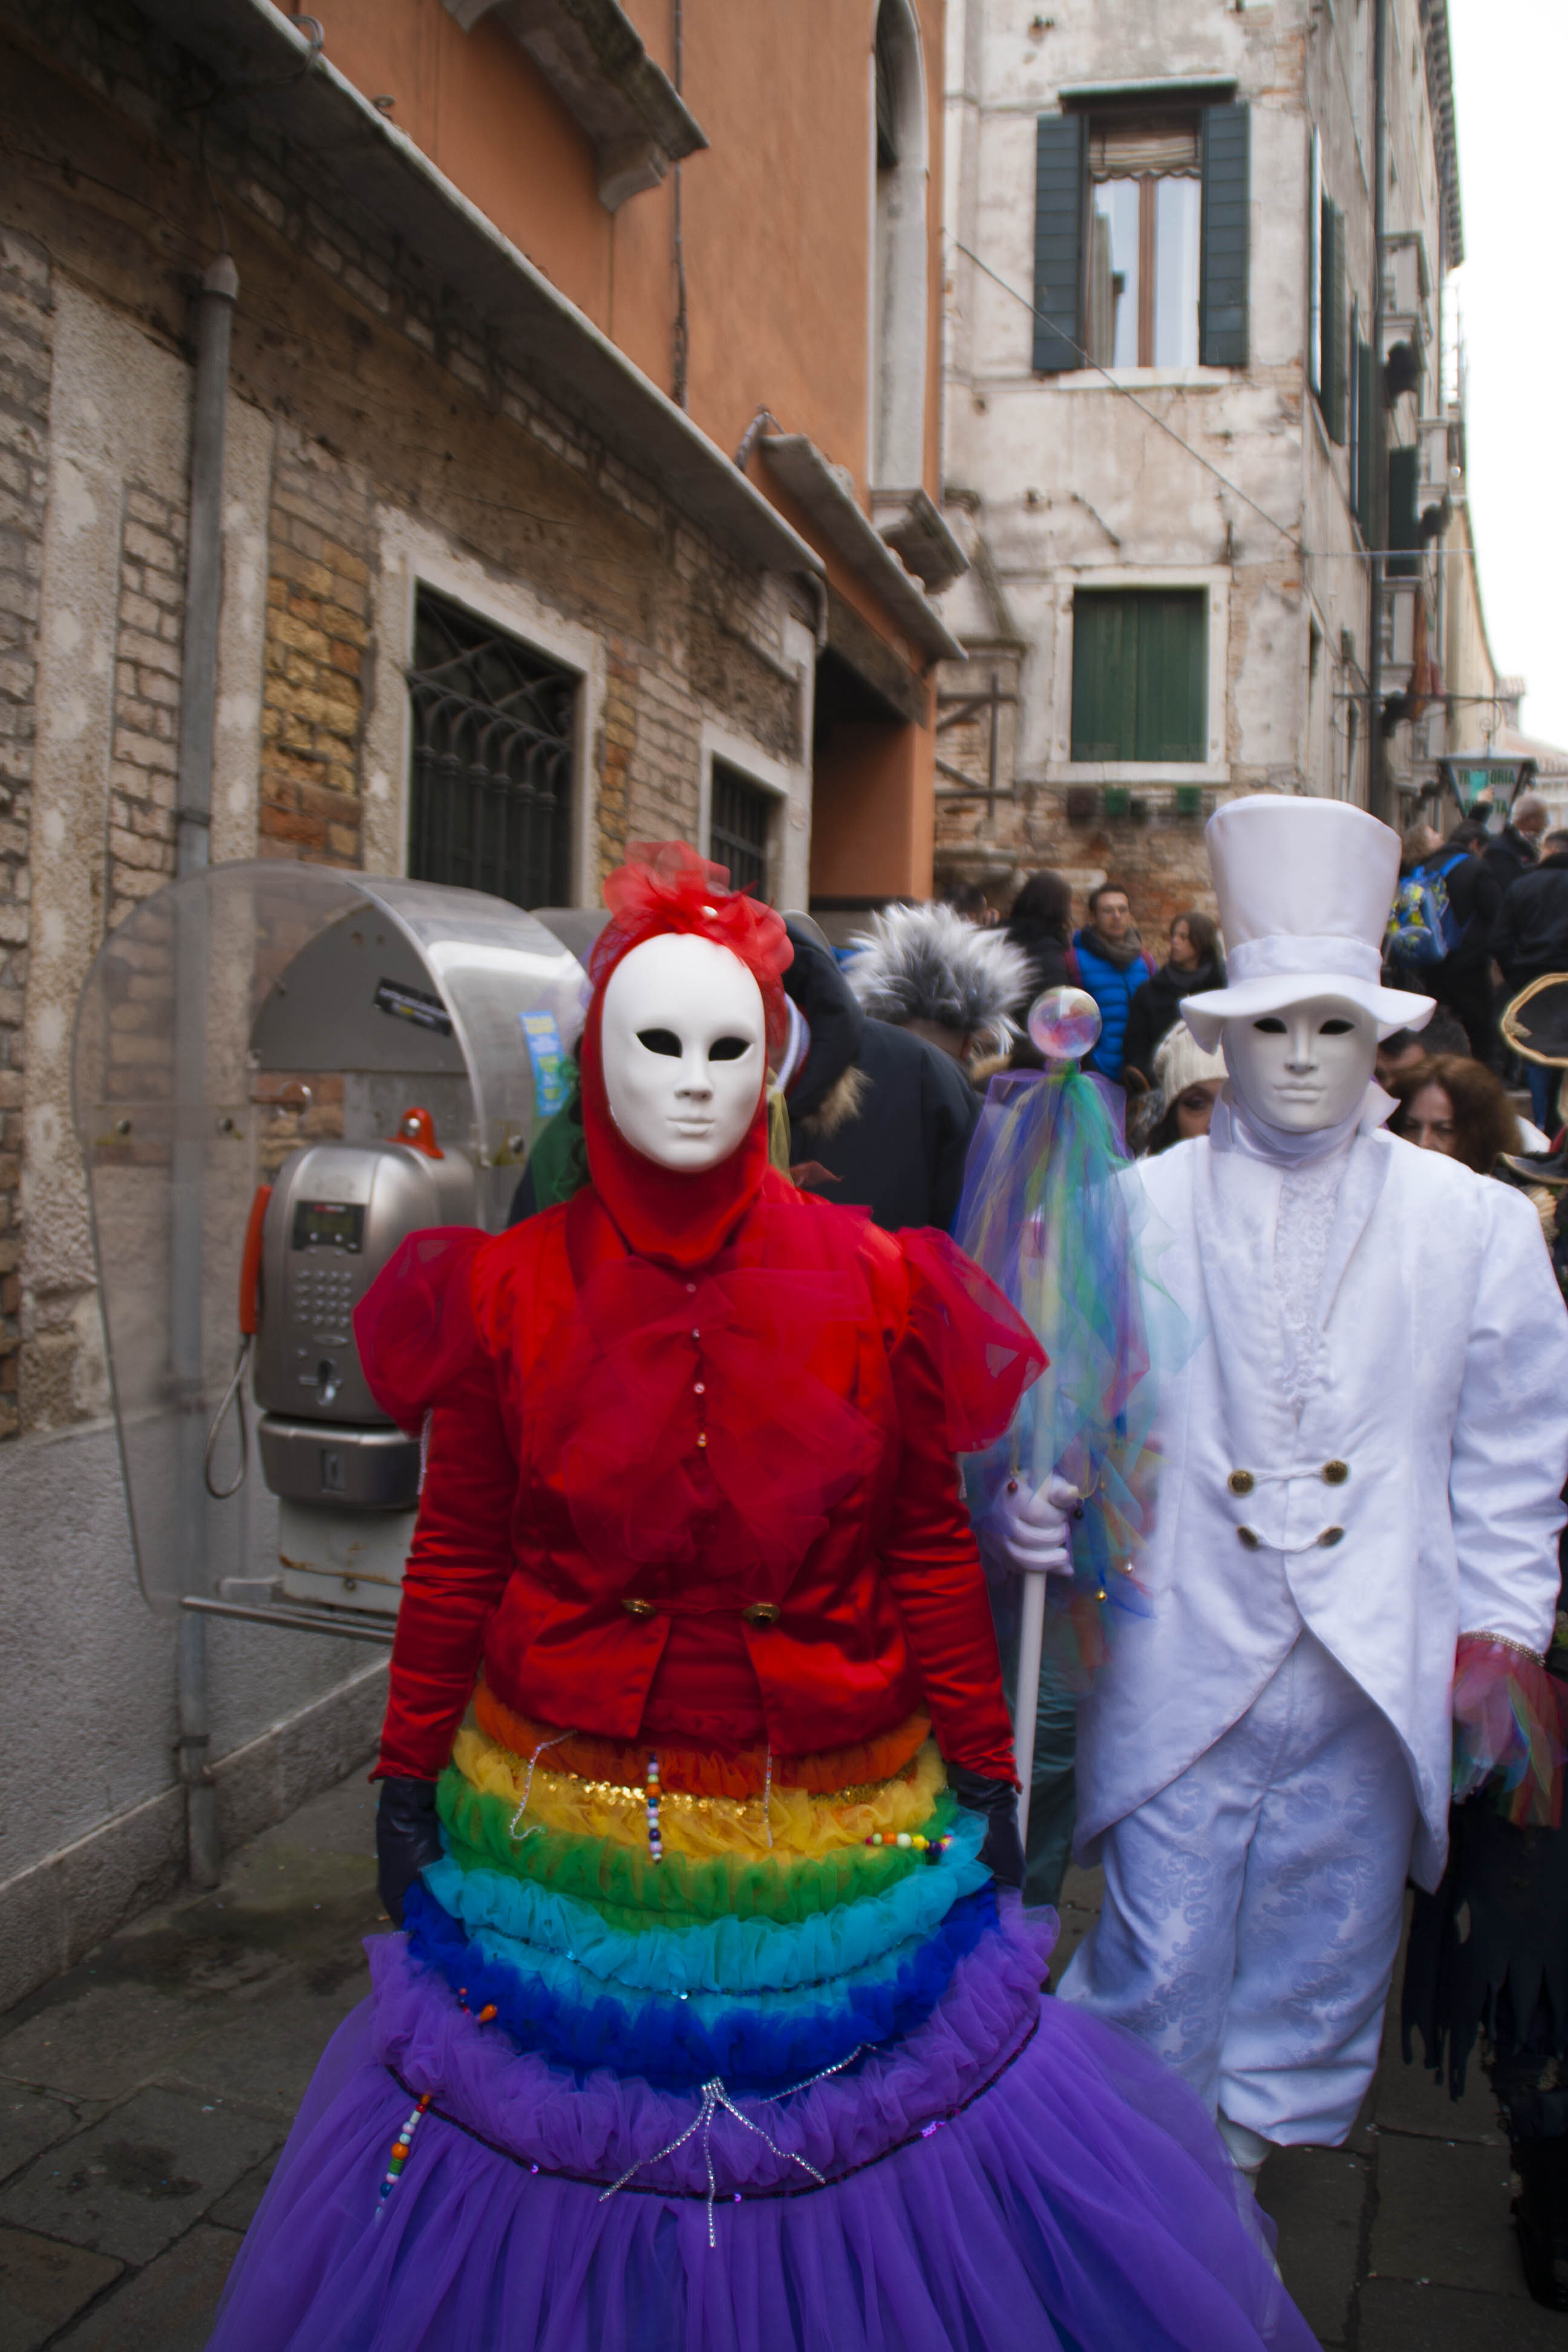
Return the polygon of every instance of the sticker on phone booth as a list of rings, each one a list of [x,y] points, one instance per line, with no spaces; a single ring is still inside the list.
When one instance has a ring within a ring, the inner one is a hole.
[[[522,1012],[519,1018],[527,1041],[531,1062],[536,1106],[540,1118],[548,1118],[563,1108],[569,1097],[570,1076],[555,1016],[548,1011]]]

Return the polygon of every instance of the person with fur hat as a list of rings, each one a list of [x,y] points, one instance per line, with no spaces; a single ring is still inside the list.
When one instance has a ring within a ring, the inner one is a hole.
[[[1152,2352],[1308,2352],[1312,2342],[1236,2204],[1220,2145],[1202,2110],[1146,2052],[1040,1993],[1046,1939],[1022,1911],[1013,1745],[983,1573],[952,1457],[1000,1439],[1044,1359],[1027,1327],[944,1234],[892,1234],[799,1191],[768,1161],[767,1066],[786,1046],[784,923],[684,844],[658,844],[610,877],[579,1061],[588,1183],[502,1234],[456,1228],[412,1235],[362,1300],[354,1323],[368,1381],[391,1420],[423,1435],[426,1457],[377,1763],[379,1888],[397,1931],[372,1942],[374,1993],[336,2036],[232,2272],[209,2352],[818,2352],[1134,2345]]]
[[[944,904],[890,905],[874,915],[868,930],[851,935],[850,945],[857,951],[846,969],[849,983],[865,1012],[877,1019],[907,1028],[964,1065],[980,1052],[1006,1051],[1015,1033],[1007,1010],[1029,988],[1029,959],[1001,930],[978,927]]]
[[[1534,1211],[1514,1190],[1386,1133],[1391,1100],[1372,1080],[1379,1034],[1420,1024],[1432,1003],[1380,985],[1379,947],[1398,866],[1398,838],[1360,809],[1325,799],[1256,795],[1217,810],[1207,835],[1227,953],[1228,985],[1184,1001],[1186,1026],[1228,1074],[1207,1131],[1127,1171],[1162,1242],[1144,1302],[1181,1373],[1159,1387],[1152,1443],[1161,1464],[1153,1518],[1136,1570],[1148,1612],[1126,1614],[1079,1719],[1079,1853],[1106,1867],[1104,1907],[1059,1987],[1063,2001],[1137,2032],[1201,2094],[1247,2178],[1280,2145],[1344,2142],[1376,2063],[1407,1874],[1433,1888],[1443,1873],[1450,1801],[1502,1771],[1525,1814],[1550,1804],[1557,1698],[1542,1663],[1552,1633],[1568,1440],[1568,1326]],[[1003,1503],[1019,1572],[1061,1573],[1068,1549],[1059,1481]]]

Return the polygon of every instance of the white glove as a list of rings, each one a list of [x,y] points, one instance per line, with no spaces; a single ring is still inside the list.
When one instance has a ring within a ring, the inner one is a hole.
[[[1055,1474],[1035,1493],[1023,1482],[1000,1495],[994,1514],[994,1540],[1013,1572],[1028,1575],[1072,1574],[1072,1567],[1068,1519],[1081,1499],[1078,1488]]]

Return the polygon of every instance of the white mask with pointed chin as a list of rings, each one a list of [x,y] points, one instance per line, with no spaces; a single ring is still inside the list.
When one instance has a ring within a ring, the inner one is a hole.
[[[765,1075],[765,1014],[756,979],[731,950],[695,934],[666,934],[645,941],[626,955],[606,984],[601,1016],[602,1065],[609,1111],[624,1139],[646,1158],[672,1170],[699,1171],[720,1164],[742,1143],[756,1110]]]
[[[1221,1045],[1235,1093],[1244,1107],[1265,1124],[1288,1132],[1305,1133],[1339,1125],[1355,1111],[1373,1074],[1377,1038],[1373,1016],[1345,1000],[1325,996],[1287,1007],[1273,1014],[1226,1022]]]

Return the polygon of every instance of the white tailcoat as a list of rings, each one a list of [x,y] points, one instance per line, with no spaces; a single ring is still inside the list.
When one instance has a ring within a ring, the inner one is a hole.
[[[1166,1357],[1155,1428],[1161,1455],[1154,1529],[1137,1566],[1152,1612],[1121,1622],[1111,1659],[1079,1712],[1079,1851],[1184,1770],[1248,1710],[1306,1624],[1389,1720],[1410,1764],[1420,1814],[1412,1867],[1422,1885],[1436,1885],[1447,1850],[1454,1647],[1460,1632],[1489,1630],[1542,1652],[1549,1642],[1559,1580],[1555,1543],[1568,1465],[1568,1320],[1533,1207],[1518,1191],[1377,1130],[1356,1135],[1340,1189],[1319,1306],[1324,1344],[1299,1426],[1286,1394],[1286,1344],[1272,1263],[1281,1171],[1239,1151],[1191,1140],[1128,1171],[1152,1211],[1143,1244],[1146,1298]],[[1239,1471],[1256,1482],[1241,1496],[1227,1482]],[[1349,1465],[1342,1484],[1324,1479],[1330,1464]]]

